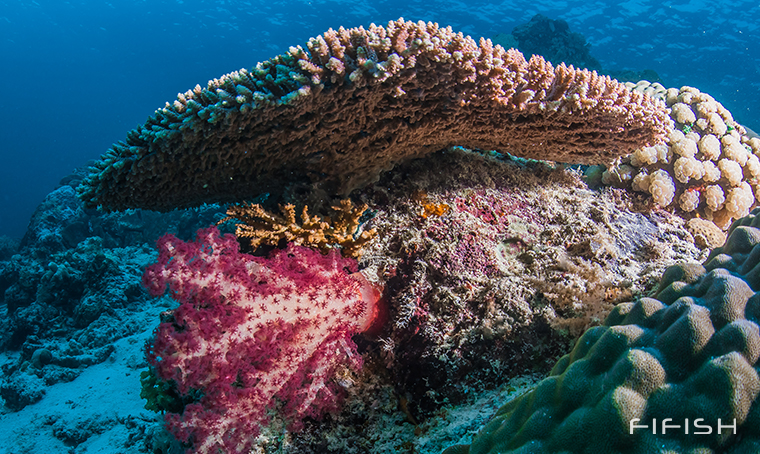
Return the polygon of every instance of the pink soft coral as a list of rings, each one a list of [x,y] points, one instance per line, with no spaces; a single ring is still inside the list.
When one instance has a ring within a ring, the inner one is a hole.
[[[316,417],[337,407],[341,390],[335,379],[336,373],[348,366],[355,369],[362,365],[350,336],[368,329],[376,317],[378,294],[356,270],[356,261],[343,258],[335,251],[326,256],[307,248],[291,245],[267,259],[240,253],[234,235],[220,236],[219,231],[213,227],[198,231],[195,242],[184,242],[169,234],[158,241],[159,261],[146,270],[142,283],[155,296],[163,294],[168,286],[171,295],[182,304],[172,313],[173,319],[160,324],[147,351],[148,360],[162,380],[174,380],[180,393],[187,394],[193,389],[202,391],[201,401],[186,406],[182,415],[166,414],[167,426],[178,439],[192,444],[192,451],[197,453],[246,452],[261,426],[267,423],[266,409],[277,407],[294,427],[306,416]]]

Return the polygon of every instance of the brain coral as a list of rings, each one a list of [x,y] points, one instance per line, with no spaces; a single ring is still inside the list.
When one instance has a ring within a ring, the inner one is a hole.
[[[265,192],[278,193],[294,182],[313,183],[332,194],[347,193],[402,160],[427,154],[453,145],[502,150],[523,157],[566,162],[603,163],[664,138],[671,123],[663,104],[593,72],[560,65],[555,68],[537,55],[526,61],[521,52],[492,45],[491,40],[476,40],[432,23],[399,20],[387,25],[330,30],[300,46],[247,70],[237,71],[178,95],[178,99],[155,112],[145,124],[128,133],[126,141],[115,144],[92,169],[80,188],[80,195],[87,206],[115,210],[136,207],[165,210],[211,202],[239,201]]]
[[[724,246],[714,250],[703,265],[689,264],[671,267],[665,272],[655,297],[618,305],[602,326],[590,329],[581,337],[572,352],[558,361],[551,374],[530,392],[506,404],[475,438],[469,449],[470,454],[495,453],[753,453],[760,452],[760,380],[758,373],[760,350],[760,294],[754,293],[760,286],[760,209],[734,223]]]
[[[760,196],[760,139],[748,137],[746,129],[734,121],[730,112],[712,97],[693,87],[672,88],[665,90],[658,84],[649,85],[645,80],[636,84],[628,83],[629,88],[646,93],[666,101],[676,128],[670,132],[666,144],[641,148],[608,170],[603,177],[605,183],[620,186],[630,185],[634,190],[650,193],[655,203],[663,207],[672,206],[680,213],[687,217],[702,216],[726,230],[732,220],[746,215]]]

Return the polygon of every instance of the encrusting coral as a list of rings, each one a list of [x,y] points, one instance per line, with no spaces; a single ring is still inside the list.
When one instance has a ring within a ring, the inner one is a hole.
[[[666,101],[676,126],[668,135],[667,143],[638,149],[605,172],[603,179],[605,183],[618,186],[631,186],[634,190],[650,193],[655,203],[662,207],[673,206],[678,213],[687,218],[697,216],[710,220],[725,230],[732,220],[747,215],[760,195],[760,139],[750,137],[745,128],[733,120],[731,113],[711,96],[693,87],[663,89],[661,85],[642,82],[626,84],[634,91],[641,91]]]
[[[500,149],[520,157],[587,164],[607,163],[644,145],[654,145],[665,137],[671,123],[663,104],[596,73],[562,65],[554,67],[538,55],[527,61],[519,51],[495,46],[488,39],[475,39],[431,23],[398,20],[383,26],[332,29],[300,46],[247,70],[241,69],[181,94],[128,134],[125,142],[117,143],[96,163],[80,187],[80,196],[87,206],[115,210],[138,207],[163,211],[210,202],[236,202],[265,192],[278,195],[295,184],[310,184],[331,194],[346,194],[401,161],[456,145],[484,149]]]
[[[550,375],[529,392],[505,405],[475,438],[469,448],[453,447],[446,452],[493,453],[650,453],[654,452],[747,453],[760,451],[760,379],[757,368],[760,355],[760,295],[754,291],[760,287],[760,211],[734,222],[724,246],[714,250],[703,265],[691,263],[674,266],[665,272],[655,297],[617,305],[602,326],[590,329],[580,338],[572,352],[558,361]]]
[[[344,199],[336,206],[331,207],[337,213],[331,218],[326,218],[316,215],[309,215],[307,206],[303,207],[299,220],[297,220],[295,206],[291,204],[281,206],[281,215],[270,213],[258,204],[234,204],[227,208],[227,216],[218,222],[218,224],[233,220],[238,221],[235,234],[239,240],[243,238],[248,240],[252,249],[255,250],[261,245],[277,246],[283,242],[315,248],[326,254],[337,245],[344,257],[359,257],[362,245],[373,238],[376,232],[372,229],[359,232],[361,216],[369,207],[365,204],[356,208],[349,199]]]
[[[396,389],[403,389],[410,401],[408,406],[419,422],[440,410],[441,405],[461,400],[471,386],[499,386],[506,378],[530,369],[548,373],[557,357],[567,352],[567,339],[549,326],[582,334],[581,327],[601,323],[611,307],[623,294],[646,295],[652,290],[665,268],[685,259],[703,261],[708,253],[698,249],[683,228],[684,220],[674,214],[631,211],[638,197],[628,191],[611,188],[589,191],[578,174],[560,166],[521,162],[502,156],[453,149],[397,166],[357,195],[376,212],[366,225],[377,229],[378,235],[366,245],[359,266],[384,281],[392,316],[382,337],[391,341],[381,347],[381,355],[394,376]],[[440,215],[425,207],[442,207]]]

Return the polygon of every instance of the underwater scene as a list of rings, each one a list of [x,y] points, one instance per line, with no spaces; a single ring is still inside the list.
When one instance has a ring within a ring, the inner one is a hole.
[[[545,1],[469,2],[223,1],[35,2],[2,2],[0,36],[3,79],[0,260],[0,453],[309,454],[760,453],[760,164],[760,4],[740,1],[725,5],[701,0],[601,2]]]

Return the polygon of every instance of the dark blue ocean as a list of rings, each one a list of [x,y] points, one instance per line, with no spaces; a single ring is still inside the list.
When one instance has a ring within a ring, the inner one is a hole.
[[[98,156],[167,101],[175,99],[177,93],[234,70],[251,67],[333,27],[378,24],[399,18],[439,22],[476,37],[512,32],[515,26],[528,22],[536,13],[567,21],[571,31],[583,34],[591,45],[591,53],[605,69],[656,70],[666,87],[694,86],[709,93],[726,106],[741,124],[760,131],[760,3],[753,1],[718,2],[703,0],[630,0],[625,2],[520,0],[499,2],[446,0],[434,2],[337,0],[267,1],[113,0],[109,2],[35,0],[31,1],[0,1],[0,156],[0,234],[21,238],[35,206],[73,169]]]

